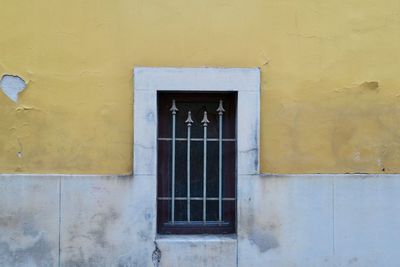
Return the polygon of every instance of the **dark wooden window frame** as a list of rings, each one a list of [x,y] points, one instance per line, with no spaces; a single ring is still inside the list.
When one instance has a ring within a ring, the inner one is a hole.
[[[223,196],[227,198],[232,198],[235,200],[223,201],[223,215],[224,219],[222,222],[214,221],[191,221],[193,222],[180,221],[170,222],[170,200],[159,200],[161,198],[170,196],[170,173],[168,167],[171,157],[165,146],[160,144],[164,141],[158,140],[157,159],[157,232],[160,234],[231,234],[236,232],[236,195],[237,173],[236,169],[237,163],[237,141],[227,143],[226,148],[232,152],[223,156],[224,183]],[[184,92],[180,91],[178,92],[158,92],[157,97],[158,121],[158,138],[167,137],[171,135],[170,130],[171,119],[169,109],[174,98],[178,104],[181,101],[198,103],[205,102],[217,102],[222,99],[230,107],[235,109],[224,116],[224,136],[230,138],[236,138],[237,112],[237,92]]]

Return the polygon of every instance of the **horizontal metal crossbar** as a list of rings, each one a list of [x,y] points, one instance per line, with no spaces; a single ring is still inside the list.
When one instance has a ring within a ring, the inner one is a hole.
[[[171,197],[158,197],[158,200],[171,200]],[[203,200],[203,197],[190,197],[190,200]],[[235,198],[222,198],[222,200],[227,201],[234,201],[237,199]],[[187,197],[176,197],[173,199],[178,200],[187,200]],[[217,197],[207,197],[206,200],[219,200],[219,198]]]
[[[203,143],[204,139],[202,138],[190,138],[190,141],[202,141]],[[171,141],[174,139],[170,138],[158,138],[159,141]],[[221,140],[223,141],[236,142],[236,139],[226,138],[224,139]],[[189,139],[185,138],[175,138],[175,141],[186,141]],[[207,141],[219,141],[219,139],[217,138],[207,138]]]
[[[225,226],[229,225],[229,222],[219,221],[189,221],[191,222],[183,221],[176,221],[174,222],[169,222],[164,225],[169,226],[177,226],[188,227],[200,225],[202,226],[206,225],[207,226]]]

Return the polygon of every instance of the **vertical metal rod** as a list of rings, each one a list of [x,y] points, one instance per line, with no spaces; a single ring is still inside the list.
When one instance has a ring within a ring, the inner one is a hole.
[[[191,197],[190,181],[191,172],[190,165],[190,158],[191,146],[190,148],[191,142],[191,126],[193,122],[192,118],[191,117],[191,111],[188,111],[188,117],[185,122],[186,124],[187,122],[187,220],[189,223],[190,219],[190,212],[191,214],[190,207],[190,195]]]
[[[204,128],[203,148],[203,223],[207,222],[206,221],[206,207],[207,187],[207,126],[209,122],[209,121],[207,117],[207,111],[204,111],[203,121],[202,119],[201,123],[203,124]]]
[[[218,109],[216,111],[218,112],[219,118],[219,141],[218,139],[219,145],[219,193],[218,197],[219,205],[219,221],[222,221],[222,152],[223,154],[222,148],[223,130],[222,125],[223,127],[223,112],[225,111],[223,107],[223,102],[224,101],[220,100]]]
[[[175,158],[176,132],[176,113],[178,110],[175,103],[175,98],[172,102],[172,106],[171,106],[170,110],[172,114],[172,173],[171,194],[171,222],[174,223],[175,221]]]

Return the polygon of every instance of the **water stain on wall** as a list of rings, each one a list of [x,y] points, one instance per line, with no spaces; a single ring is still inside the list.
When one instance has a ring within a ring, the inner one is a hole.
[[[50,267],[55,265],[55,260],[52,254],[53,246],[46,238],[45,233],[36,228],[32,214],[17,212],[17,213],[9,215],[0,216],[0,227],[4,232],[0,234],[0,266],[37,266]]]
[[[249,238],[250,242],[254,243],[258,248],[261,253],[267,252],[268,250],[273,249],[279,247],[279,244],[276,238],[272,235],[264,231],[256,230],[255,230],[250,233]]]

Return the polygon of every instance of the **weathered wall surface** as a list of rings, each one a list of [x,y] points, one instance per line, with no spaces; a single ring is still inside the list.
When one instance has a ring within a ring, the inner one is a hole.
[[[138,0],[57,2],[46,0],[31,2],[3,0],[0,9],[0,173],[47,173],[126,174],[132,172],[133,124],[132,68],[136,66],[187,66],[260,67],[262,74],[261,97],[261,173],[400,173],[399,81],[400,2],[395,0],[379,1],[268,1],[260,0],[174,1]],[[161,266],[354,266],[399,266],[398,248],[400,217],[400,182],[398,175],[250,175],[238,184],[238,237],[207,236],[162,238],[155,236],[155,175],[117,176],[69,176],[41,175],[0,175],[0,266],[152,266],[152,253],[156,242],[161,252]]]
[[[237,237],[200,236],[163,238],[155,236],[155,190],[152,176],[46,176],[2,175],[0,181],[0,266],[8,267],[77,266],[141,266],[153,266],[152,253],[155,247],[152,241],[156,240],[161,253],[160,266],[217,266],[221,267],[242,266],[301,267],[322,266],[397,267],[400,263],[398,256],[400,197],[400,180],[398,175],[250,175],[242,182],[248,184],[238,194],[239,225]]]
[[[130,173],[132,169],[132,67],[137,66],[203,66],[260,67],[262,71],[261,158],[261,172],[302,173],[384,172],[395,173],[400,171],[399,120],[399,77],[400,5],[398,0],[376,1],[365,0],[335,1],[244,0],[192,1],[123,0],[113,1],[70,1],[64,2],[45,0],[30,2],[2,0],[0,12],[0,74],[17,75],[25,81],[27,87],[11,89],[6,83],[0,95],[0,173]]]
[[[59,260],[59,221],[60,217],[59,200],[60,193],[59,188],[59,178],[50,176],[10,176],[0,175],[0,266],[14,266],[18,267],[33,266],[41,266],[45,267],[58,266]]]
[[[241,229],[238,233],[238,258],[239,266],[330,266],[334,267],[351,266],[367,267],[390,266],[399,266],[400,260],[396,255],[397,241],[400,235],[397,229],[400,222],[400,218],[397,214],[400,210],[399,200],[400,184],[398,175],[379,176],[372,175],[268,175],[249,177],[247,182],[251,184],[249,191],[240,193],[242,204],[240,210]]]

